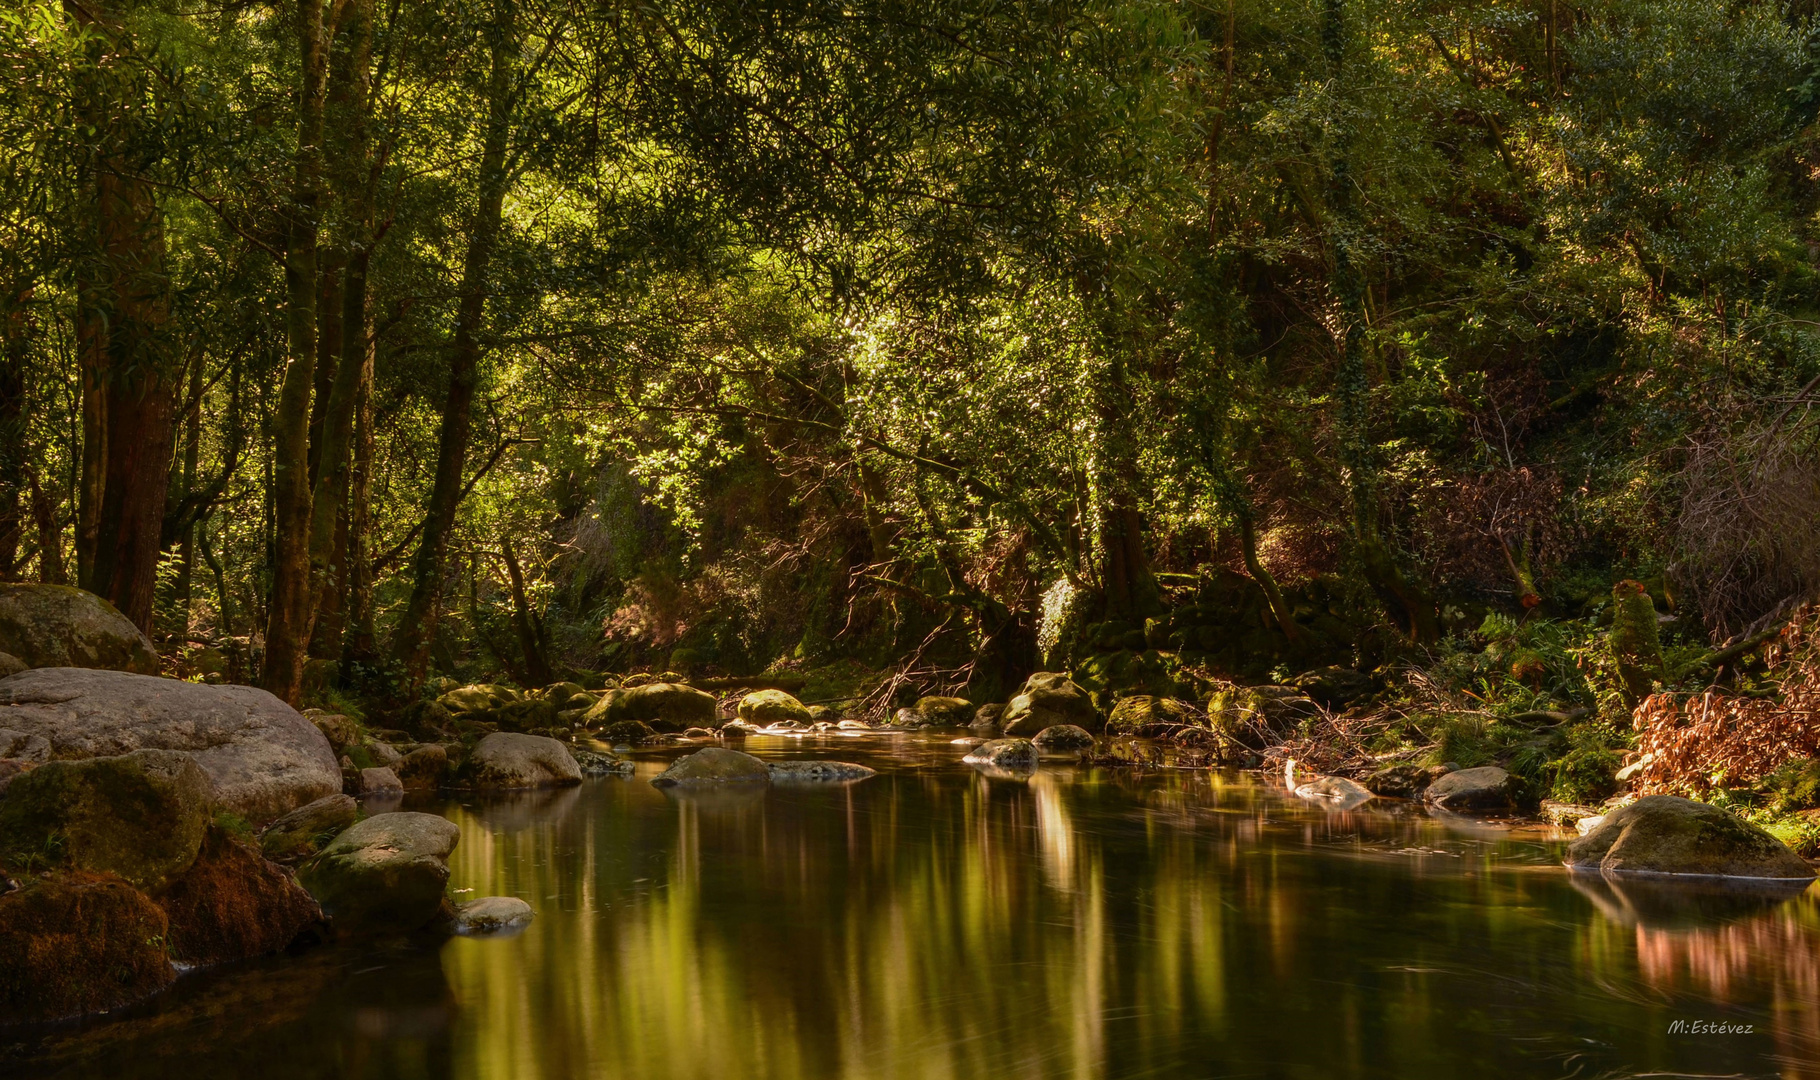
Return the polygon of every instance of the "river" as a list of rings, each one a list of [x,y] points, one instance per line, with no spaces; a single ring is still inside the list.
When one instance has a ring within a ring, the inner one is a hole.
[[[465,896],[520,895],[538,909],[535,923],[516,937],[341,946],[186,976],[157,1000],[111,1016],[24,1034],[0,1051],[0,1074],[213,1080],[218,1078],[796,1080],[800,1078],[1004,1078],[1820,1076],[1820,886],[1795,900],[1693,886],[1576,878],[1559,866],[1568,834],[1542,827],[1440,819],[1394,802],[1336,814],[1298,801],[1253,775],[1182,770],[1116,771],[1047,764],[1028,780],[979,775],[943,736],[752,738],[746,748],[768,758],[821,756],[872,764],[880,775],[857,783],[674,794],[647,783],[678,750],[640,752],[637,776],[530,795],[413,802],[462,826],[450,884]]]

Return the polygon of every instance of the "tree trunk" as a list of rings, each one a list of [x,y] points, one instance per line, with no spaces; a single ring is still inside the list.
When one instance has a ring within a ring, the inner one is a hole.
[[[22,559],[18,551],[24,539],[26,519],[25,481],[29,467],[25,418],[27,331],[25,304],[31,290],[9,285],[0,299],[5,308],[0,311],[0,581],[20,581],[29,553]]]
[[[534,686],[547,686],[556,681],[547,661],[542,641],[542,627],[530,603],[521,567],[510,541],[502,539],[502,553],[507,567],[514,608],[514,622],[525,664],[525,672]]]
[[[362,355],[363,370],[356,399],[355,438],[349,490],[349,521],[346,560],[348,586],[344,656],[361,661],[377,659],[377,644],[372,611],[373,572],[371,544],[370,483],[374,456],[372,388],[374,351],[369,330]]]
[[[318,628],[311,655],[334,659],[340,656],[345,593],[351,447],[356,403],[363,378],[369,371],[367,275],[373,241],[367,116],[370,79],[371,0],[350,2],[331,50],[332,86],[326,109],[335,138],[328,173],[342,211],[343,231],[337,242],[338,285],[333,298],[340,306],[333,320],[323,318],[323,352],[334,354],[334,367],[321,413],[320,446],[317,453],[309,556]]]
[[[272,593],[268,609],[262,687],[294,705],[300,694],[315,601],[310,562],[312,524],[309,467],[309,420],[317,354],[318,220],[321,198],[321,149],[327,57],[321,0],[298,0],[297,26],[301,73],[295,172],[288,215],[285,265],[288,358],[274,421],[273,470],[274,549]]]
[[[200,450],[201,416],[201,400],[204,370],[203,355],[198,351],[192,366],[187,397],[190,408],[185,418],[185,438],[183,455],[182,492],[185,497],[192,495],[197,487]],[[184,526],[178,549],[179,566],[177,578],[172,588],[172,603],[176,632],[181,642],[187,640],[190,623],[192,587],[195,561],[196,525],[192,522]]]
[[[1403,633],[1416,642],[1433,641],[1440,635],[1434,601],[1403,573],[1379,529],[1375,456],[1370,437],[1370,383],[1366,363],[1364,285],[1354,260],[1355,235],[1362,227],[1350,179],[1349,134],[1343,126],[1335,129],[1329,193],[1334,267],[1331,281],[1339,304],[1342,323],[1336,381],[1340,459],[1348,475],[1356,547],[1365,579]],[[1336,88],[1342,87],[1347,39],[1344,0],[1327,0],[1321,36]]]
[[[503,201],[509,182],[506,163],[513,81],[513,35],[507,14],[502,14],[502,24],[494,28],[488,89],[489,111],[478,178],[478,196],[460,283],[457,321],[450,356],[449,384],[442,414],[436,471],[422,534],[413,564],[413,588],[393,644],[393,654],[404,669],[411,692],[423,682],[433,638],[447,545],[458,507],[471,428],[471,411],[482,348],[479,336],[485,309],[487,278],[501,226]]]

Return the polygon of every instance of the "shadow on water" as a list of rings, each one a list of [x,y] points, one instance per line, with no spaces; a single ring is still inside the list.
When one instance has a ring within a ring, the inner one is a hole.
[[[671,754],[642,754],[637,777],[597,779],[569,791],[438,804],[463,829],[451,886],[531,901],[538,919],[510,940],[461,939],[378,954],[344,949],[188,979],[143,1015],[56,1032],[35,1051],[29,1067],[50,1074],[203,1078],[264,1073],[361,1077],[568,1078],[1030,1077],[1819,1075],[1820,921],[1812,898],[1718,896],[1570,877],[1558,864],[1565,836],[1521,823],[1434,819],[1402,803],[1333,811],[1302,803],[1248,777],[1189,771],[1111,772],[1048,762],[1033,775],[987,776],[959,763],[966,750],[932,738],[748,739],[755,754],[863,761],[881,774],[859,783],[674,793],[648,784]],[[1672,1034],[1674,1020],[1750,1024],[1750,1033]]]

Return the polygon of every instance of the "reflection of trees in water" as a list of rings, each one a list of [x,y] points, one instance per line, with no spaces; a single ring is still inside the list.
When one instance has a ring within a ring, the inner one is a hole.
[[[1642,984],[1661,994],[1706,997],[1725,1004],[1768,992],[1770,1031],[1789,1077],[1820,1077],[1820,902],[1802,888],[1576,874],[1574,886],[1593,901],[1605,921],[1631,931],[1637,975]],[[1604,967],[1624,962],[1624,937],[1605,937]]]

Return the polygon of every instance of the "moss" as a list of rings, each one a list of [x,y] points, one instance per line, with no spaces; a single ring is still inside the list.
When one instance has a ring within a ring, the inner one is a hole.
[[[0,803],[0,863],[18,867],[69,866],[115,874],[141,887],[155,887],[187,868],[196,856],[212,811],[212,786],[190,755],[170,751],[142,750],[123,756],[49,763],[13,779]]]
[[[20,889],[0,897],[0,1023],[52,1019],[109,1009],[143,998],[170,983],[174,976],[166,951],[168,924],[165,912],[148,897],[114,876],[72,872],[31,879]]]
[[[1609,645],[1623,683],[1627,704],[1633,704],[1653,692],[1653,684],[1665,677],[1664,661],[1654,605],[1645,587],[1639,582],[1625,579],[1613,587],[1612,625],[1609,637]]]
[[[1785,763],[1764,777],[1760,785],[1767,796],[1769,808],[1777,814],[1788,814],[1820,807],[1820,760],[1804,758]]]
[[[197,859],[190,869],[157,897],[169,917],[169,950],[175,959],[194,964],[213,964],[247,958],[283,949],[321,918],[316,904],[288,872],[265,860],[259,852],[226,828],[210,828]]]

